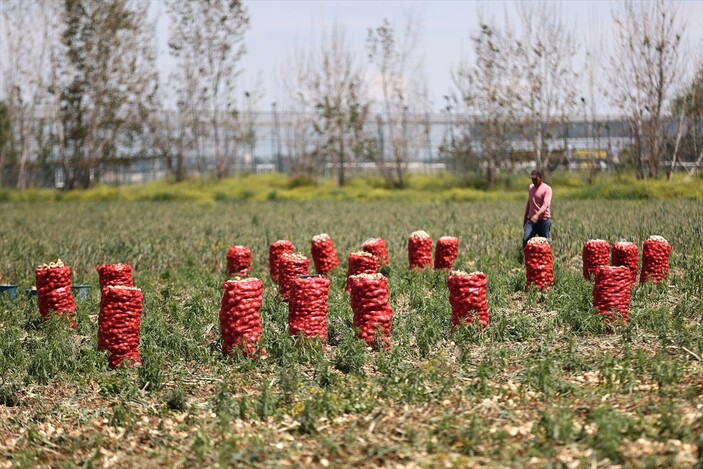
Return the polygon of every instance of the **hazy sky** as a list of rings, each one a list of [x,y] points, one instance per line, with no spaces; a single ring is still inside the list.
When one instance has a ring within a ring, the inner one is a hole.
[[[245,39],[248,52],[241,64],[245,71],[242,77],[242,90],[252,88],[260,75],[265,94],[257,108],[268,111],[273,101],[280,102],[284,99],[274,78],[296,47],[304,47],[314,41],[319,42],[323,27],[329,28],[335,22],[344,27],[350,43],[358,52],[360,60],[365,63],[364,44],[368,28],[380,25],[385,17],[399,25],[409,13],[420,14],[421,23],[418,53],[423,59],[433,110],[443,108],[443,97],[451,88],[450,68],[456,66],[463,54],[471,53],[470,35],[477,29],[478,10],[483,10],[487,18],[494,18],[500,26],[507,14],[513,24],[517,23],[514,1],[448,0],[405,1],[395,0],[244,0],[252,20]],[[581,51],[577,61],[581,61],[587,48],[606,65],[608,37],[612,25],[611,14],[612,2],[608,0],[563,0],[558,2],[566,26],[572,29]],[[697,60],[703,59],[703,0],[683,0],[677,2],[681,18],[688,20],[686,48]],[[161,0],[155,0],[154,7],[163,13],[159,28],[161,69],[167,68],[169,64],[165,41],[168,21]],[[601,112],[605,112],[606,103],[600,103]]]
[[[242,60],[241,91],[252,90],[260,77],[265,95],[256,106],[258,110],[270,110],[272,102],[282,103],[286,99],[278,85],[277,74],[297,49],[307,48],[314,42],[319,44],[323,28],[329,31],[335,22],[344,29],[349,42],[357,52],[359,61],[369,68],[364,47],[368,29],[380,26],[386,17],[399,29],[408,15],[420,16],[418,56],[423,62],[433,111],[438,111],[446,105],[443,98],[452,88],[450,70],[458,64],[463,56],[471,58],[472,52],[470,37],[478,29],[478,12],[482,11],[486,19],[495,21],[499,28],[504,27],[506,17],[517,28],[516,0],[243,0],[250,13],[251,25],[245,36],[245,42],[248,52]],[[596,75],[603,78],[612,28],[611,8],[616,4],[616,0],[551,0],[559,7],[565,25],[572,30],[580,47],[574,63],[582,68],[586,50],[590,51],[601,66],[596,65]],[[679,11],[679,18],[687,22],[682,51],[687,57],[690,70],[703,60],[703,0],[673,0]],[[152,14],[158,17],[157,30],[158,64],[163,82],[167,82],[172,64],[167,48],[169,21],[164,0],[150,0]],[[604,99],[597,100],[599,114],[611,112]],[[0,64],[2,64],[2,44],[0,44]],[[5,1],[0,0],[0,9]]]
[[[421,14],[419,54],[423,58],[433,109],[438,110],[442,107],[443,97],[451,87],[450,69],[458,63],[463,53],[471,53],[470,35],[477,30],[477,13],[481,8],[487,17],[492,17],[502,25],[506,12],[512,23],[516,23],[515,4],[511,1],[443,0],[412,1],[386,0],[256,0],[245,2],[251,15],[251,27],[245,39],[248,52],[242,63],[245,73],[242,78],[242,86],[251,88],[260,72],[266,94],[259,104],[259,108],[269,109],[272,102],[284,99],[276,85],[275,75],[297,46],[303,46],[319,40],[323,26],[329,28],[335,21],[345,28],[349,42],[358,50],[359,60],[365,61],[364,44],[368,28],[380,25],[385,17],[399,25],[409,13]],[[559,2],[565,25],[572,29],[582,51],[588,48],[606,64],[608,37],[612,23],[611,16],[612,2],[604,0],[565,0]],[[677,2],[682,17],[688,21],[686,44],[685,48],[700,60],[703,55],[703,0],[685,0]]]
[[[379,26],[385,17],[397,25],[401,25],[408,14],[419,14],[421,19],[418,55],[423,58],[431,95],[436,108],[441,105],[442,95],[446,94],[451,84],[449,70],[459,62],[463,52],[470,52],[470,34],[477,29],[477,10],[483,8],[487,16],[494,16],[497,21],[502,22],[505,4],[498,1],[461,1],[441,0],[419,1],[283,1],[265,0],[247,3],[252,17],[251,29],[247,36],[248,56],[242,64],[248,71],[262,70],[265,77],[275,71],[277,66],[284,61],[295,45],[307,44],[313,39],[319,40],[322,25],[329,26],[335,21],[344,26],[351,44],[358,48],[361,60],[365,60],[364,43],[368,28]],[[589,30],[600,27],[598,18],[607,18],[610,7],[607,2],[569,2],[563,6],[567,24],[587,26]],[[576,3],[586,7],[575,16]],[[275,90],[271,89],[271,97],[276,97]]]

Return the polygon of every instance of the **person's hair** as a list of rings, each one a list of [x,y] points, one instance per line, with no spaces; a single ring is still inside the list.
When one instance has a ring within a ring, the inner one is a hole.
[[[543,175],[541,171],[537,169],[535,169],[531,171],[531,177],[536,176],[543,178]]]

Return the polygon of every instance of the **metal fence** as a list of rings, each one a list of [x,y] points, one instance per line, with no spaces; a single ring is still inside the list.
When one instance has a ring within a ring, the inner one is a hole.
[[[546,151],[552,152],[565,168],[574,171],[590,169],[595,160],[601,169],[606,169],[618,162],[618,155],[633,144],[633,135],[629,123],[622,118],[612,119],[603,117],[595,120],[575,119],[568,123],[553,125],[546,141]],[[291,159],[295,157],[294,129],[311,116],[293,113],[277,113],[273,111],[249,114],[249,122],[256,138],[250,144],[238,146],[229,157],[229,174],[285,172],[291,168]],[[412,116],[408,125],[409,132],[422,136],[416,139],[415,156],[408,166],[408,172],[433,173],[452,170],[454,166],[440,150],[440,146],[448,142],[459,133],[458,122],[474,123],[464,127],[470,138],[473,153],[480,161],[480,125],[479,120],[453,114],[440,113]],[[100,162],[94,173],[94,182],[117,185],[143,183],[169,177],[167,162],[146,149],[142,148],[137,151],[124,151],[126,157],[119,160],[119,164]],[[30,186],[62,186],[66,179],[57,148],[53,148],[41,163],[37,157],[38,149],[32,148],[26,170]],[[531,165],[531,142],[521,133],[516,132],[508,138],[509,153],[505,159],[513,169]],[[208,173],[214,164],[208,152],[214,147],[205,140],[198,155],[192,151],[185,155],[185,167],[189,174]],[[354,161],[345,165],[346,174],[377,172],[377,166],[369,161]],[[697,154],[688,147],[680,149],[681,168],[691,165]],[[681,122],[672,120],[664,123],[665,133],[673,143]],[[6,186],[17,178],[16,167],[4,167],[0,175]],[[698,136],[703,135],[703,121],[688,123],[690,129],[695,127]],[[330,163],[322,163],[321,174],[332,174],[336,168]],[[319,138],[309,134],[307,144],[313,146],[320,144]],[[174,117],[162,113],[162,122]],[[234,134],[240,129],[232,128],[225,130]]]

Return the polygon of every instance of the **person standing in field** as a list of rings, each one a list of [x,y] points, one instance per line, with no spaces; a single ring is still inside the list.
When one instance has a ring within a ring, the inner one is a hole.
[[[552,188],[543,181],[543,176],[540,170],[535,169],[531,173],[532,184],[528,187],[528,198],[525,209],[523,225],[524,230],[523,235],[523,248],[526,245],[529,239],[535,236],[543,237],[551,240],[550,235],[551,221],[550,214],[550,210],[552,195]]]

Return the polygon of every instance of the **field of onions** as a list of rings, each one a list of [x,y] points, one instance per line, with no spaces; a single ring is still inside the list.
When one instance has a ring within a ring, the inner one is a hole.
[[[213,204],[162,202],[92,203],[0,203],[0,284],[17,284],[17,300],[0,293],[0,467],[159,467],[163,466],[306,467],[386,466],[391,467],[604,467],[613,466],[691,467],[703,463],[703,205],[698,201],[555,201],[552,232],[553,286],[525,288],[532,260],[523,258],[521,238],[524,204],[505,202],[431,204],[327,202],[220,202]],[[329,290],[326,323],[301,321],[306,309],[295,295],[270,278],[269,246],[279,240],[289,240],[316,272],[310,247],[330,236],[340,263],[318,263],[330,280],[310,280]],[[596,268],[603,260],[602,243],[634,242],[642,265],[643,243],[652,235],[664,237],[671,247],[666,278],[642,282],[629,268],[612,269],[627,286],[627,322],[611,320],[611,291],[597,282],[611,271]],[[262,280],[259,347],[238,347],[221,334],[220,319],[236,314],[223,306],[238,290],[228,279],[227,252],[235,244],[251,248],[251,276]],[[452,308],[465,284],[446,269],[409,269],[408,245],[412,234],[423,231],[432,238],[434,248],[441,237],[457,237],[460,245],[452,269],[485,273],[486,310],[467,326]],[[389,339],[364,332],[363,315],[353,308],[366,301],[346,275],[351,252],[363,265],[362,245],[370,238],[385,239],[390,263],[377,263],[384,280],[368,275],[375,288],[385,288],[392,317]],[[60,259],[70,268],[72,284],[92,286],[86,299],[76,297],[70,322],[62,315],[41,314],[37,298],[25,291],[38,283],[35,268]],[[110,322],[98,324],[111,311],[100,298],[130,301],[127,313],[140,311],[138,355],[128,355],[137,366],[112,368]],[[133,286],[107,287],[99,283],[97,266],[117,263],[132,265]],[[289,335],[289,318],[294,328],[310,327],[328,339],[304,340]]]

